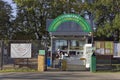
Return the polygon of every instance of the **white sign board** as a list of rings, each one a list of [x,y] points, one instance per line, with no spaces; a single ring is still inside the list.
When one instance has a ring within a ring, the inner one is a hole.
[[[120,43],[114,43],[114,57],[120,57]]]
[[[93,47],[92,49],[92,44],[85,44],[84,47],[84,51],[83,56],[85,57],[86,61],[86,68],[90,68],[91,60],[91,56],[93,52],[92,53]]]
[[[11,58],[31,58],[31,43],[11,43]]]

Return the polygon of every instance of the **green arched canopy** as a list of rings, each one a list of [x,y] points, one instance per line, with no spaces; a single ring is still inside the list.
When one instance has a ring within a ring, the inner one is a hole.
[[[56,31],[60,24],[64,23],[65,22],[71,21],[75,22],[79,24],[83,31],[87,32],[91,32],[92,31],[91,27],[86,20],[79,15],[73,14],[64,14],[57,17],[57,18],[53,20],[53,21],[49,27],[48,30],[49,32],[53,32]]]

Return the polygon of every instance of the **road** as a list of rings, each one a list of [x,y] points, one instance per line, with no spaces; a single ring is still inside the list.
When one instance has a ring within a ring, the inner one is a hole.
[[[4,73],[0,73],[0,80],[120,80],[120,73],[114,73],[116,72],[112,73],[113,72],[109,73],[108,72],[106,73],[98,73],[84,72],[67,71],[58,71],[60,72],[54,71],[51,72],[49,71],[45,72],[14,72]]]

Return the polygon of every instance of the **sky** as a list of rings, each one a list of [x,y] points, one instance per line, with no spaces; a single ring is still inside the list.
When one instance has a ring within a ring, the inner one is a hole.
[[[14,4],[12,0],[4,0],[2,1],[9,2],[7,3],[11,5],[13,10],[11,11],[13,12],[12,15],[16,16],[16,4]]]

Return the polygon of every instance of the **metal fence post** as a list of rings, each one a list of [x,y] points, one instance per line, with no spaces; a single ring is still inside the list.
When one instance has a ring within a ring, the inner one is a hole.
[[[93,53],[91,57],[91,64],[90,71],[92,72],[96,72],[96,57],[94,53]]]

